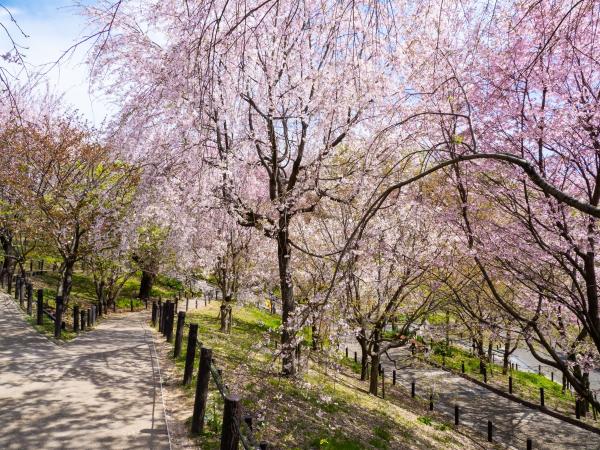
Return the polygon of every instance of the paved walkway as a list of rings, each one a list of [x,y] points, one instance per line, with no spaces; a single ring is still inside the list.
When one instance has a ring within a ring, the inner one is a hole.
[[[144,323],[147,318],[147,312],[117,315],[101,322],[95,330],[83,334],[69,343],[57,345],[39,334],[26,324],[14,301],[0,292],[0,449],[150,449],[165,450],[170,448],[151,335]]]
[[[516,449],[526,449],[526,438],[532,438],[534,449],[557,450],[561,449],[594,450],[600,449],[600,435],[585,430],[500,396],[485,388],[441,369],[437,369],[423,363],[413,363],[409,352],[403,349],[395,349],[389,352],[392,359],[396,361],[397,383],[410,392],[411,381],[416,380],[416,395],[427,399],[433,389],[435,409],[448,415],[448,422],[453,423],[454,405],[458,403],[460,410],[460,423],[469,427],[486,436],[488,419],[493,422],[494,441]],[[382,364],[386,372],[386,377],[389,382],[394,365],[384,354]],[[349,343],[349,348],[359,351],[359,346]]]

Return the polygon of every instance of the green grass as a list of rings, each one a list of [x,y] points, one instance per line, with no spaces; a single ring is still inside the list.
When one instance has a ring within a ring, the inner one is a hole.
[[[417,421],[415,414],[406,419],[408,412],[394,402],[407,400],[413,408],[424,408],[419,402],[412,401],[399,391],[390,393],[391,401],[368,395],[364,383],[347,370],[338,371],[334,368],[340,361],[328,359],[327,353],[311,353],[310,370],[304,367],[297,380],[279,377],[280,362],[274,345],[279,339],[281,321],[280,317],[254,307],[233,306],[232,334],[219,333],[220,322],[217,318],[220,302],[212,302],[208,307],[187,313],[186,322],[199,324],[199,338],[205,347],[212,349],[215,365],[223,370],[224,383],[241,395],[244,411],[252,412],[255,418],[255,438],[269,442],[277,448],[300,449],[392,449],[418,445],[422,448],[456,448],[459,440],[452,430],[440,425],[434,428]],[[199,447],[205,449],[218,448],[223,402],[211,379],[205,433],[195,441]],[[182,354],[174,360],[180,377],[183,373],[188,329],[186,328],[182,345]],[[184,388],[191,402],[195,391],[195,378],[190,385]],[[345,363],[360,371],[360,364],[354,364],[352,359],[345,359]],[[193,374],[197,375],[198,361],[196,357]],[[304,358],[309,350],[305,347],[303,351]]]

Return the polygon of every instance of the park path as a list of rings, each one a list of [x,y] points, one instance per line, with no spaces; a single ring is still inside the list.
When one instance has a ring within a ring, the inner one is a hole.
[[[23,315],[9,296],[0,293],[0,449],[171,449],[165,418],[157,364],[151,332],[145,324],[148,312],[115,315],[104,320],[92,331],[84,333],[71,342],[58,345],[37,333],[24,320]]]
[[[394,349],[388,352],[391,359],[384,355],[382,363],[388,382],[394,367],[397,373],[397,384],[402,386],[409,394],[412,380],[416,381],[416,395],[428,400],[430,391],[434,392],[434,409],[448,416],[448,422],[453,423],[454,405],[458,404],[460,409],[460,423],[482,434],[487,436],[487,421],[491,420],[493,424],[494,441],[516,449],[526,449],[527,438],[533,439],[533,449],[559,450],[563,449],[582,450],[600,450],[600,435],[585,430],[500,396],[485,388],[444,370],[435,368],[425,363],[416,362],[406,349]],[[348,342],[349,349],[359,351],[359,347],[352,342]]]

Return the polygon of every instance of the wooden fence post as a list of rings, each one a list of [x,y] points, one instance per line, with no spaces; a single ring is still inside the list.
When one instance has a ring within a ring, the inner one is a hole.
[[[230,395],[225,397],[224,402],[224,408],[220,450],[238,450],[240,437],[239,432],[241,413],[240,397],[236,395]]]
[[[174,313],[175,313],[176,308],[176,304],[172,302],[170,302],[168,309],[167,320],[166,339],[168,342],[172,342],[173,338]]]
[[[212,349],[204,348],[200,348],[200,354],[199,369],[198,373],[195,398],[192,420],[192,433],[200,434],[203,430],[204,420],[208,393],[208,387],[210,376],[210,367],[212,359]]]
[[[414,398],[416,393],[416,389],[415,382],[414,379],[411,383],[411,397]]]
[[[80,325],[80,330],[83,331],[85,330],[86,326],[85,322],[86,316],[85,311],[83,310],[81,310],[80,313],[81,320]]]
[[[152,326],[154,327],[156,326],[157,314],[157,305],[155,301],[153,301],[152,304],[152,313],[151,318]]]
[[[545,407],[544,389],[543,387],[540,387],[540,405],[542,408]]]
[[[392,373],[393,379],[393,385],[396,385],[396,370],[394,369]]]
[[[54,337],[56,338],[60,338],[61,334],[62,324],[62,316],[63,304],[63,300],[62,296],[57,296],[56,299],[55,322],[54,333]]]
[[[184,372],[183,384],[185,385],[189,384],[192,380],[194,362],[195,358],[197,338],[198,328],[198,324],[190,324],[187,346],[185,367]]]
[[[532,440],[533,439],[529,438],[527,440],[527,450],[531,450],[533,449]]]
[[[459,405],[455,405],[454,410],[454,420],[455,426],[458,426],[459,424]]]
[[[43,289],[38,289],[37,294],[37,324],[42,326],[43,322]]]
[[[178,316],[176,333],[174,349],[174,357],[176,358],[180,356],[182,343],[186,312],[182,311],[178,312]]]
[[[91,310],[89,307],[86,311],[86,312],[87,317],[86,322],[89,329],[92,325],[92,320]]]
[[[32,314],[33,293],[33,286],[32,282],[28,282],[27,285],[27,314],[31,316]]]
[[[80,306],[77,305],[73,306],[73,328],[74,332],[78,332],[79,330],[79,307]]]
[[[161,334],[163,330],[163,320],[164,310],[164,306],[159,300],[158,309],[158,330]]]
[[[487,438],[488,442],[493,442],[493,425],[491,420],[488,420],[487,425]]]
[[[513,381],[512,376],[509,376],[509,393],[512,394],[513,392]]]

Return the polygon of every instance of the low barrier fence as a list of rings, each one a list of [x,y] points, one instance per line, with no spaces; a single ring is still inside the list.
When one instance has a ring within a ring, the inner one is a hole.
[[[177,308],[177,303],[169,301],[164,302],[152,302],[152,324],[165,338],[167,342],[174,342],[173,355],[175,359],[181,355],[184,333],[184,329],[188,328],[188,337],[185,358],[185,365],[182,384],[189,385],[193,379],[193,369],[196,356],[199,352],[199,364],[196,385],[191,430],[195,435],[203,432],[208,401],[208,395],[209,385],[212,380],[224,402],[220,443],[221,450],[230,450],[237,449],[240,442],[245,450],[268,449],[270,445],[266,442],[257,442],[253,433],[253,420],[251,414],[244,414],[239,395],[232,393],[222,379],[222,371],[215,363],[212,350],[204,346],[198,335],[198,324],[185,324],[186,312],[182,311],[177,312],[176,330],[174,334],[175,319]]]

